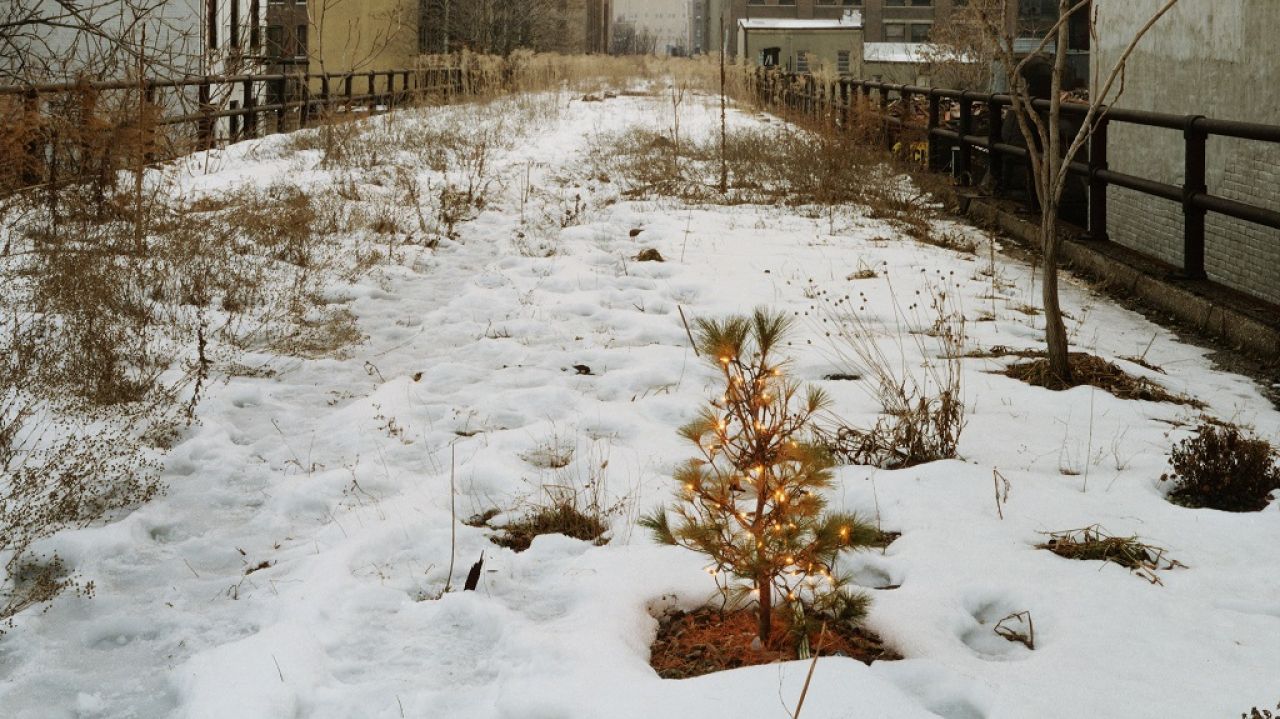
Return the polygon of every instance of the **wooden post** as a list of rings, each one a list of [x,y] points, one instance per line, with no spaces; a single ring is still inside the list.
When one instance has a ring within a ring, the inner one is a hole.
[[[251,77],[243,82],[243,87],[244,105],[246,112],[244,116],[244,125],[245,137],[251,139],[257,136],[258,120],[257,103],[255,82]]]
[[[1205,266],[1205,228],[1206,210],[1195,207],[1194,200],[1197,195],[1207,193],[1206,164],[1208,133],[1202,126],[1204,116],[1190,116],[1187,120],[1184,130],[1185,146],[1185,182],[1183,190],[1184,240],[1183,273],[1186,279],[1203,279],[1207,278]]]
[[[213,120],[209,116],[212,111],[210,85],[208,76],[202,78],[198,86],[198,100],[200,113],[205,116],[199,120],[197,128],[197,139],[198,149],[205,150],[210,149],[213,144]]]
[[[299,129],[306,128],[310,117],[311,101],[311,97],[309,81],[309,77],[307,73],[298,73],[296,81],[299,86],[300,107],[299,110]]]
[[[988,97],[986,104],[989,123],[988,134],[988,161],[989,169],[993,182],[993,194],[998,196],[1003,192],[1004,178],[1004,159],[995,146],[1001,142],[1002,136],[1002,108],[993,95]]]
[[[972,148],[967,139],[972,132],[972,104],[968,96],[968,91],[961,92],[960,103],[959,136],[959,151],[955,171],[956,178],[960,186],[971,186],[971,164]]]
[[[1108,241],[1107,182],[1099,177],[1100,173],[1109,169],[1108,152],[1108,140],[1109,118],[1104,116],[1098,121],[1090,138],[1089,153],[1089,227],[1088,238],[1095,241]]]
[[[25,187],[40,184],[44,174],[43,169],[45,154],[44,130],[41,116],[39,94],[32,88],[24,94],[23,103],[22,127],[26,138],[24,145],[24,158],[23,165],[18,174],[20,185]]]
[[[287,77],[282,74],[280,78],[275,81],[277,90],[276,97],[276,123],[275,132],[278,133],[284,132],[286,128],[286,114],[288,110],[288,86]]]
[[[942,144],[939,138],[932,131],[939,128],[941,114],[940,105],[941,99],[938,88],[931,88],[929,95],[927,128],[928,160],[928,170],[935,172],[940,171],[944,164],[942,160]]]
[[[848,79],[841,79],[839,83],[840,101],[840,124],[842,129],[847,131],[849,121],[850,87]]]

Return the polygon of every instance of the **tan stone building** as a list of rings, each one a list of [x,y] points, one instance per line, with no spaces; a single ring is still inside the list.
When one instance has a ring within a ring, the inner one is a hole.
[[[266,53],[275,67],[330,73],[365,72],[410,68],[418,52],[418,4],[416,0],[269,0],[266,12]]]

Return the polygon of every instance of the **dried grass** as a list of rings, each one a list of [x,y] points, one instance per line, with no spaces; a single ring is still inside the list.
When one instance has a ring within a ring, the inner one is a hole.
[[[1016,354],[1025,357],[1036,357],[1032,361],[1012,364],[1003,371],[1005,375],[1033,385],[1057,391],[1068,389],[1075,386],[1091,385],[1122,399],[1164,402],[1203,408],[1203,403],[1189,396],[1171,393],[1149,379],[1133,377],[1108,361],[1091,354],[1075,352],[1069,354],[1073,383],[1065,384],[1050,370],[1048,361],[1043,351],[1023,350]]]
[[[1096,524],[1085,528],[1046,533],[1048,540],[1035,546],[1041,549],[1046,549],[1064,558],[1087,561],[1102,561],[1111,562],[1127,568],[1132,572],[1154,584],[1163,584],[1155,572],[1184,566],[1175,560],[1165,558],[1165,549],[1139,541],[1138,536],[1124,537],[1115,537],[1108,534]]]
[[[858,427],[838,418],[832,426],[818,430],[819,439],[838,457],[847,462],[889,468],[902,468],[954,457],[965,422],[961,378],[961,356],[966,337],[964,315],[947,289],[930,286],[925,295],[930,299],[927,314],[917,303],[904,310],[893,293],[893,306],[899,322],[898,335],[887,337],[861,315],[864,308],[855,307],[851,296],[833,297],[822,291],[813,312],[819,317],[834,361],[840,365],[843,376],[866,377],[871,381],[865,390],[879,402],[882,412],[872,427]],[[924,362],[917,371],[907,362],[908,339]]]

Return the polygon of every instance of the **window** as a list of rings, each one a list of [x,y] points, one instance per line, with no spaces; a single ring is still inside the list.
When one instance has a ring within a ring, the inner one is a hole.
[[[795,61],[796,72],[803,73],[809,72],[809,56],[807,51],[802,50],[796,53],[796,63]]]
[[[837,52],[837,71],[841,74],[850,74],[850,51],[842,51]]]
[[[901,42],[905,41],[907,32],[905,23],[885,23],[883,26],[885,40],[893,42]]]
[[[294,57],[305,57],[308,53],[308,27],[305,23],[297,26],[296,31],[295,46]]]
[[[884,4],[887,7],[904,7],[908,6],[919,7],[928,7],[934,4],[933,0],[885,0]]]
[[[929,38],[929,34],[931,30],[931,24],[911,24],[909,27],[909,38],[911,42],[927,42]]]
[[[269,57],[278,58],[283,55],[283,27],[278,25],[269,25],[266,29],[266,53]]]
[[[818,5],[823,6],[838,6],[840,5],[849,7],[854,6],[860,6],[863,4],[863,0],[818,0]]]

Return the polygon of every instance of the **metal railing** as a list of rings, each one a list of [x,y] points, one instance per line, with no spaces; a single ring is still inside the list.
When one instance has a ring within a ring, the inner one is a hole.
[[[1087,237],[1099,241],[1107,240],[1107,187],[1116,186],[1181,204],[1184,217],[1182,275],[1188,279],[1205,279],[1206,216],[1209,212],[1280,230],[1280,212],[1211,194],[1206,179],[1209,137],[1221,137],[1280,144],[1280,126],[1211,119],[1198,115],[1179,115],[1108,107],[1098,123],[1083,158],[1070,163],[1069,172],[1087,181],[1088,208]],[[843,78],[830,86],[818,82],[811,76],[774,73],[763,73],[756,79],[759,98],[763,103],[780,102],[791,110],[812,115],[833,115],[846,125],[854,108],[875,108],[888,132],[918,132],[927,138],[929,170],[946,170],[945,149],[953,151],[952,172],[962,186],[973,186],[975,149],[985,151],[998,194],[1005,157],[1026,161],[1028,149],[1002,141],[1003,116],[1012,103],[1010,95],[963,91]],[[1108,162],[1108,128],[1118,123],[1182,131],[1184,140],[1184,184],[1174,185],[1112,170]],[[910,109],[915,98],[927,98],[927,120],[923,124],[889,114],[889,105],[895,100]],[[1082,103],[1063,103],[1063,117],[1082,120],[1088,108]],[[958,110],[958,120],[953,124],[942,121],[944,102]],[[1050,105],[1045,99],[1034,102],[1035,109],[1048,112]],[[986,115],[986,134],[979,134],[978,115]]]
[[[148,139],[147,163],[170,158],[188,151],[209,149],[222,142],[233,143],[267,134],[308,127],[320,118],[340,111],[372,113],[433,97],[450,98],[476,89],[483,78],[455,68],[437,68],[346,73],[285,72],[158,79],[118,80],[0,86],[0,103],[9,100],[8,122],[23,133],[16,145],[23,147],[22,169],[12,189],[61,184],[83,176],[71,172],[59,177],[56,160],[58,142],[87,143],[92,135],[108,138],[113,126],[101,118],[98,109],[103,92],[128,92],[136,96],[120,125],[141,124],[139,118],[150,117],[145,131],[154,134],[155,128],[189,125],[195,127],[194,143],[176,147],[163,158],[156,153],[154,137]],[[80,125],[70,138],[46,131],[49,108],[61,102],[78,106],[71,115]],[[180,94],[166,102],[156,96],[164,90]],[[181,112],[163,115],[164,106]],[[226,119],[226,129],[221,132],[217,122]],[[238,94],[238,107],[227,99]]]

